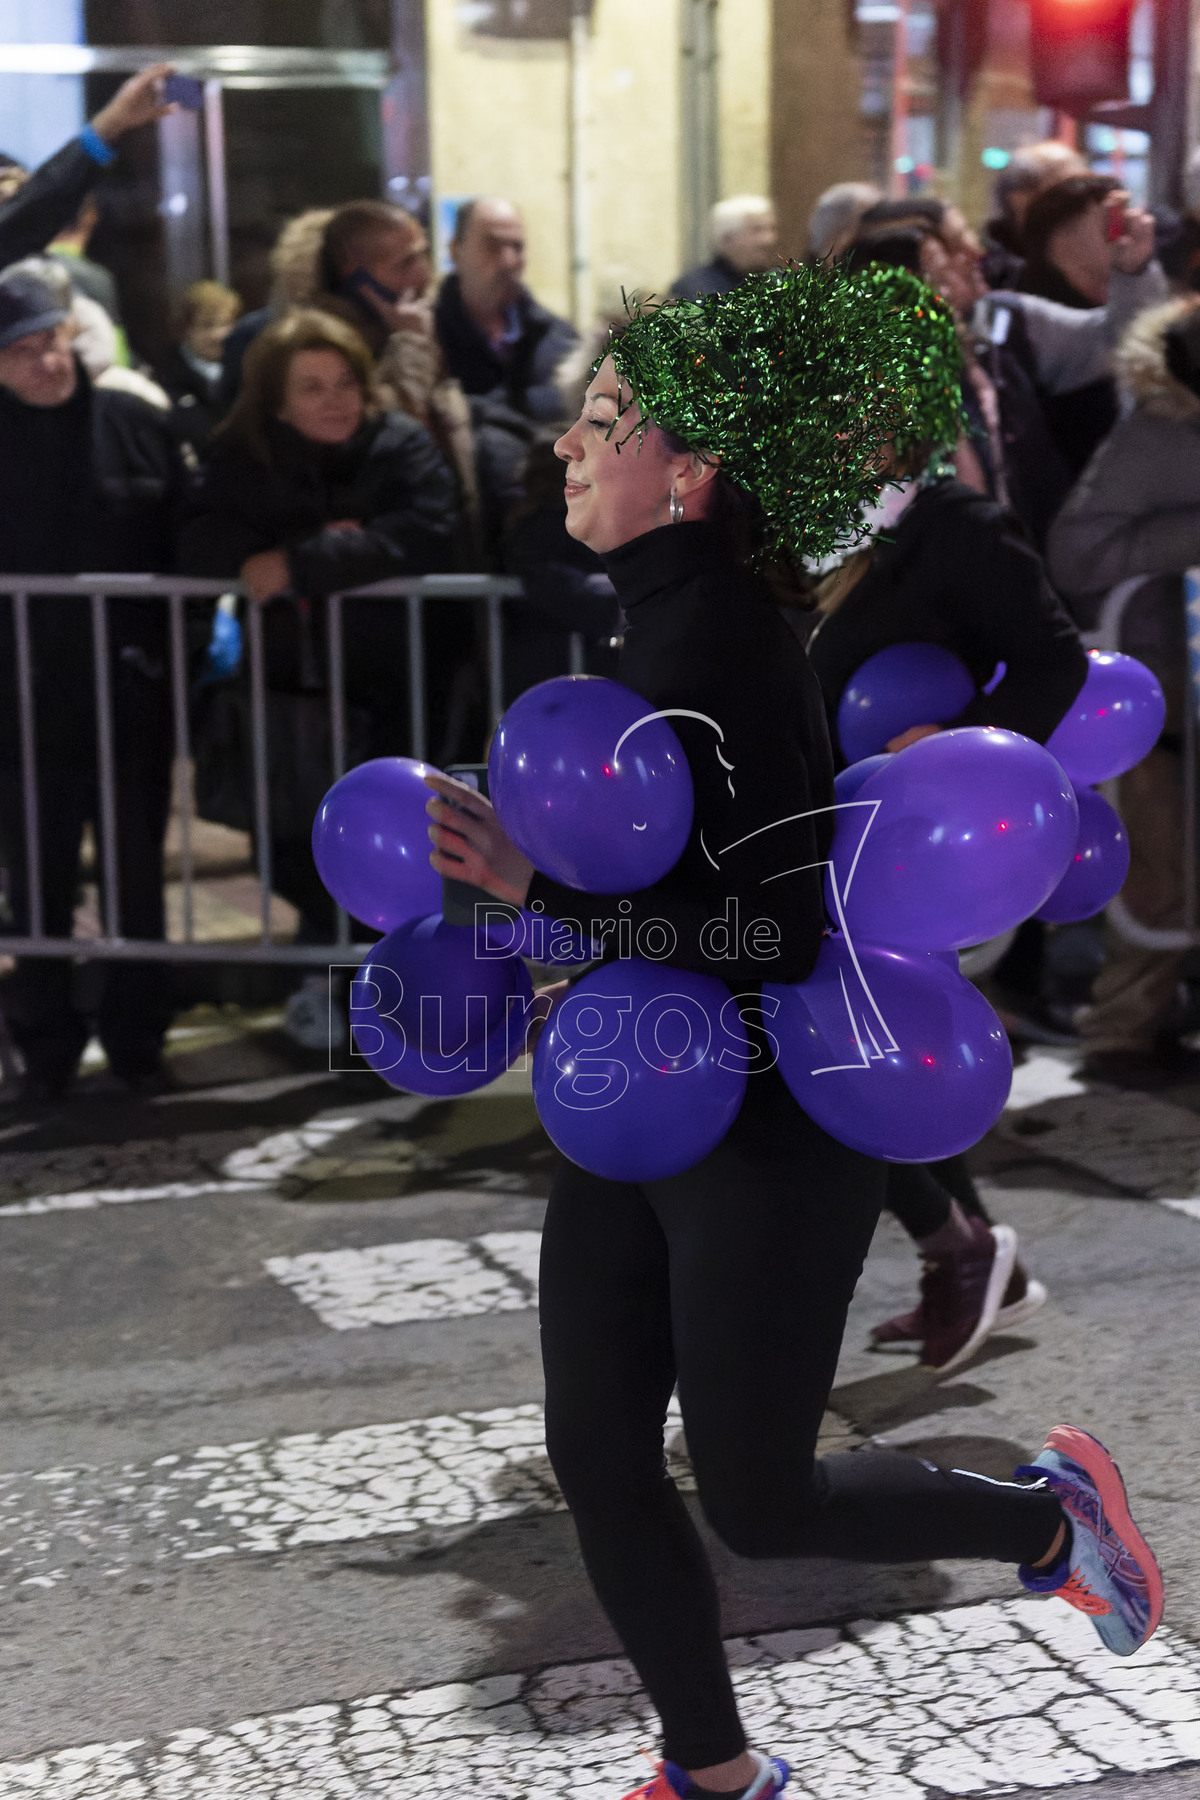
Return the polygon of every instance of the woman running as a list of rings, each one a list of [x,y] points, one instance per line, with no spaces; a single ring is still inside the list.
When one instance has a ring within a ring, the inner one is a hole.
[[[1151,1634],[1161,1614],[1161,1578],[1131,1519],[1117,1467],[1099,1442],[1072,1426],[1056,1426],[1034,1464],[1009,1484],[880,1450],[814,1458],[849,1306],[883,1200],[886,1167],[833,1141],[799,1107],[774,1066],[750,1076],[743,1109],[723,1142],[686,1174],[639,1185],[601,1179],[568,1162],[556,1174],[544,1228],[540,1299],[549,1455],[574,1519],[590,1580],[662,1720],[664,1760],[640,1800],[722,1795],[764,1800],[785,1790],[787,1765],[747,1745],[723,1651],[716,1586],[696,1527],[664,1464],[664,1417],[677,1386],[700,1501],[709,1523],[734,1552],[752,1558],[816,1556],[879,1562],[971,1557],[1013,1562],[1026,1586],[1084,1607],[1110,1649],[1127,1656]],[[691,841],[674,871],[651,888],[628,895],[583,895],[536,874],[473,789],[431,776],[432,866],[516,904],[539,899],[557,917],[613,919],[666,918],[677,931],[676,965],[713,973],[701,942],[704,923],[736,896],[743,921],[768,916],[776,930],[772,980],[802,981],[814,967],[825,925],[820,875],[830,842],[833,763],[817,679],[759,575],[746,563],[747,523],[757,513],[768,540],[808,548],[832,525],[845,529],[879,473],[879,442],[920,438],[946,358],[925,289],[899,300],[863,279],[793,267],[751,280],[735,293],[638,313],[594,373],[580,418],[561,439],[569,531],[601,554],[628,620],[618,675],[654,708],[687,709],[672,718],[689,759],[696,799]],[[763,962],[745,955],[719,972],[739,985],[763,978]]]

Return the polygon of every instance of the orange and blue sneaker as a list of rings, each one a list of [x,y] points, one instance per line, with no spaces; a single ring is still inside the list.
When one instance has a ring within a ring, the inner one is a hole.
[[[686,1771],[669,1761],[658,1763],[654,1779],[625,1796],[625,1800],[691,1800],[705,1792],[694,1784]],[[790,1766],[780,1758],[769,1758],[752,1751],[760,1766],[756,1779],[735,1800],[770,1800],[783,1793],[790,1776]]]
[[[1071,1538],[1057,1564],[1044,1570],[1023,1565],[1017,1570],[1025,1589],[1035,1593],[1053,1593],[1090,1617],[1105,1647],[1118,1656],[1130,1657],[1149,1639],[1162,1619],[1164,1583],[1154,1557],[1131,1517],[1125,1488],[1118,1465],[1099,1441],[1080,1429],[1065,1425],[1054,1427],[1034,1464],[1016,1469],[1016,1475],[1038,1478],[1056,1495],[1066,1517]]]

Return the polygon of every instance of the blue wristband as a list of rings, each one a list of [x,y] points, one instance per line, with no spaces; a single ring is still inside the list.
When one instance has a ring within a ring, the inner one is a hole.
[[[117,152],[100,137],[89,122],[79,135],[79,143],[91,159],[100,166],[107,166],[116,160]]]

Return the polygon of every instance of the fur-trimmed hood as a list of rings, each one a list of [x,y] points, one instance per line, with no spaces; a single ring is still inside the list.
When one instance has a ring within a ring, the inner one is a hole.
[[[1122,338],[1113,358],[1114,375],[1123,397],[1151,416],[1180,421],[1200,420],[1200,398],[1175,378],[1168,369],[1165,357],[1165,337],[1168,329],[1200,304],[1196,297],[1181,297],[1145,311],[1138,316]]]
[[[289,220],[282,229],[271,252],[270,261],[273,280],[271,300],[272,310],[280,317],[292,307],[311,304],[322,291],[321,254],[324,231],[333,215],[333,209],[309,209]]]

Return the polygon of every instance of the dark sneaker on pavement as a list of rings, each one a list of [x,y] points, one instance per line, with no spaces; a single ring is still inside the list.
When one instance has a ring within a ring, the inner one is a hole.
[[[1024,1323],[1045,1304],[1048,1298],[1048,1290],[1042,1282],[1033,1277],[1025,1276],[1023,1293],[1016,1299],[1010,1300],[1007,1291],[992,1328],[993,1334],[1016,1328]]]
[[[683,1769],[668,1761],[658,1764],[656,1776],[647,1784],[640,1786],[626,1796],[624,1800],[687,1800],[701,1792]],[[783,1793],[790,1776],[790,1767],[784,1760],[756,1754],[760,1765],[759,1772],[754,1781],[736,1800],[771,1800]]]
[[[1015,1261],[1001,1304],[991,1329],[993,1334],[1017,1328],[1041,1308],[1048,1300],[1048,1290],[1042,1282],[1028,1275],[1019,1261]],[[913,1309],[897,1315],[870,1329],[870,1348],[880,1350],[908,1348],[926,1338],[925,1314],[922,1304]]]
[[[1016,1475],[1040,1478],[1054,1493],[1063,1508],[1071,1535],[1070,1547],[1057,1566],[1045,1570],[1023,1566],[1017,1571],[1024,1586],[1031,1592],[1055,1594],[1090,1617],[1104,1645],[1114,1654],[1128,1658],[1147,1641],[1160,1623],[1163,1609],[1163,1582],[1155,1558],[1131,1518],[1124,1484],[1117,1464],[1099,1441],[1076,1427],[1056,1426],[1033,1464],[1017,1468]]]
[[[922,1341],[925,1335],[923,1306],[919,1305],[910,1311],[896,1315],[870,1329],[871,1348],[876,1349],[890,1348],[894,1346],[907,1347]]]
[[[973,1243],[969,1249],[928,1258],[923,1265],[921,1307],[924,1329],[920,1361],[927,1368],[946,1372],[966,1361],[993,1330],[1015,1262],[1017,1235],[1008,1225],[988,1227],[981,1219],[971,1218]]]

